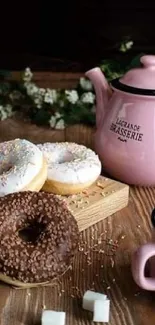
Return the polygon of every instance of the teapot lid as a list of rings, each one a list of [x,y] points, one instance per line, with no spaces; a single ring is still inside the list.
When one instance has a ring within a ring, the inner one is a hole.
[[[155,55],[145,55],[140,58],[140,63],[141,61],[142,65],[143,66],[129,70],[124,76],[119,79],[116,79],[111,82],[112,86],[115,88],[125,92],[142,95],[151,96],[155,96]]]

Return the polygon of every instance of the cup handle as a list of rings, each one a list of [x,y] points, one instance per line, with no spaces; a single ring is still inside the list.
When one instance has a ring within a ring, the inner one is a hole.
[[[137,285],[143,289],[151,291],[155,291],[155,278],[151,277],[145,277],[145,267],[147,262],[151,257],[155,256],[155,244],[153,243],[149,243],[142,246],[133,254],[131,263],[132,273],[134,280],[137,284]]]

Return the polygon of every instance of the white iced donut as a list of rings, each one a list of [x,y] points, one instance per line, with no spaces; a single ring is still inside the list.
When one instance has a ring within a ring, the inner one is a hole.
[[[77,193],[92,185],[96,180],[99,176],[101,172],[101,163],[99,159],[97,154],[93,151],[82,145],[74,143],[64,142],[59,143],[49,143],[39,144],[38,148],[42,151],[47,162],[48,172],[48,176],[46,181],[43,187],[43,190],[57,194],[64,195],[68,195]]]
[[[12,193],[16,192],[29,190],[34,191],[39,191],[42,187],[47,177],[47,165],[44,158],[43,154],[36,145],[24,139],[14,139],[16,140],[7,141],[0,144],[0,196],[3,196]]]

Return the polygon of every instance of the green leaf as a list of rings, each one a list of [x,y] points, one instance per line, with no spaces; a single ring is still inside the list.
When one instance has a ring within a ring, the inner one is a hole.
[[[31,110],[29,110],[29,117],[32,118],[33,122],[37,124],[38,125],[47,125],[49,124],[49,120],[51,116],[50,112],[46,111],[42,109],[34,110],[31,108]]]
[[[122,61],[112,60],[103,60],[100,66],[101,69],[104,73],[108,81],[112,81],[111,80],[119,77],[124,74],[126,64]]]
[[[132,69],[136,67],[140,67],[141,65],[140,59],[144,54],[145,53],[140,53],[140,54],[133,58],[129,65],[126,67],[126,70],[128,70]]]

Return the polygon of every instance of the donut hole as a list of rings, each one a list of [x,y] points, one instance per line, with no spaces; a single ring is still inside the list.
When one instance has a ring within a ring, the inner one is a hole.
[[[25,227],[19,230],[18,235],[19,233],[19,236],[23,241],[33,243],[33,244],[36,243],[36,242],[40,236],[45,230],[45,224],[41,223],[35,220],[36,221],[34,221],[30,223]]]
[[[67,162],[73,161],[75,158],[71,152],[67,151],[63,152],[59,152],[59,154],[55,155],[55,163],[61,164]]]
[[[11,171],[12,167],[13,168],[12,164],[8,163],[4,164],[1,164],[0,169],[0,175],[4,174],[5,173],[9,173],[7,172]]]

